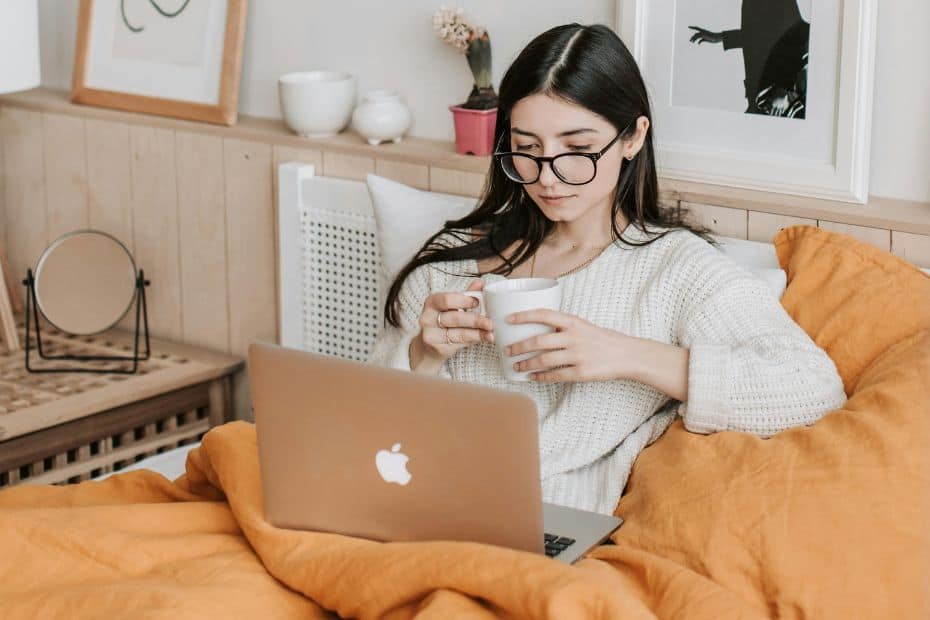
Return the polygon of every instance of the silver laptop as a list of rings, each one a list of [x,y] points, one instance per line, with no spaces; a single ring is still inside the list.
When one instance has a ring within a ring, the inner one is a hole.
[[[609,537],[623,522],[616,517],[542,503],[536,405],[527,395],[264,344],[253,344],[249,349],[249,371],[257,435],[266,520],[278,527],[332,532],[384,541],[457,540],[498,545],[547,555],[570,564]]]

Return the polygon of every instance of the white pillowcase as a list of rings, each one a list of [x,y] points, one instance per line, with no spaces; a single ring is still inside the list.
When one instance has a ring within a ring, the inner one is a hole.
[[[785,291],[787,281],[787,274],[781,269],[773,244],[716,235],[710,235],[722,244],[718,249],[745,268],[752,274],[766,283],[779,300]]]
[[[392,180],[372,174],[367,174],[367,184],[373,206],[382,258],[382,270],[389,283],[429,238],[443,227],[446,221],[459,219],[472,211],[476,204],[476,199],[420,190]]]
[[[462,218],[474,209],[476,201],[471,198],[425,191],[373,174],[368,174],[366,179],[373,206],[382,258],[382,271],[388,282],[392,282],[397,274],[431,236],[440,230],[446,221]],[[769,286],[777,298],[781,297],[786,287],[786,274],[780,267],[772,244],[713,235],[721,243],[723,252]]]

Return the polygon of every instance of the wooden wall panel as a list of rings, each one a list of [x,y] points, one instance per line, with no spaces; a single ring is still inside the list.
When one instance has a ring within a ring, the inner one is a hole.
[[[228,300],[226,273],[226,224],[223,139],[219,137],[178,131],[176,137],[178,188],[179,236],[182,312],[182,340],[186,343],[209,347],[216,350],[227,351],[229,347]]]
[[[891,236],[891,249],[892,253],[923,268],[930,268],[930,236],[920,235],[897,231],[892,231]]]
[[[350,179],[360,180],[364,181],[367,174],[375,172],[375,163],[373,158],[368,157],[328,152],[323,152],[323,167],[322,174],[326,176]]]
[[[182,304],[179,259],[178,204],[174,130],[133,125],[130,130],[134,252],[138,266],[152,282],[146,293],[149,325],[153,336],[178,340],[182,337]]]
[[[227,218],[227,272],[229,295],[230,351],[244,356],[250,343],[256,341],[276,341],[276,284],[274,276],[274,237],[272,202],[272,153],[269,144],[229,139],[224,141],[225,187]]]
[[[741,239],[746,239],[748,232],[748,222],[747,211],[743,210],[698,203],[681,202],[681,207],[689,210],[692,220],[719,235]]]
[[[88,186],[85,159],[85,127],[83,118],[67,115],[43,113],[43,144],[45,168],[46,198],[49,240],[53,240],[66,233],[87,228],[89,224],[88,209]]]
[[[750,240],[771,243],[775,235],[781,230],[790,226],[801,225],[817,226],[816,220],[754,211],[748,212],[748,239]]]
[[[7,249],[11,271],[17,280],[25,276],[27,267],[33,267],[48,243],[43,146],[42,113],[18,108],[2,107],[0,111],[0,123],[3,127],[5,154],[4,160],[5,180],[5,202],[7,237]]]
[[[479,197],[482,191],[485,180],[485,174],[475,173],[430,166],[430,190],[437,192],[474,197]]]
[[[820,220],[817,224],[820,228],[849,235],[886,251],[890,251],[891,247],[891,232],[888,230],[845,224]]]
[[[273,155],[271,147],[264,143],[225,139],[224,149],[227,220],[227,273],[229,295],[230,351],[246,357],[249,344],[256,341],[277,342],[277,288],[275,274],[275,238],[273,201]],[[250,387],[246,373],[239,373],[233,380],[233,401],[237,419],[252,420]]]
[[[88,188],[88,218],[90,227],[111,234],[122,242],[130,251],[134,253],[133,226],[130,129],[129,124],[88,118],[85,122],[86,148],[86,164]]]
[[[387,178],[421,189],[428,190],[430,185],[429,180],[429,167],[425,165],[387,160],[378,159],[375,163],[375,173],[380,176]]]

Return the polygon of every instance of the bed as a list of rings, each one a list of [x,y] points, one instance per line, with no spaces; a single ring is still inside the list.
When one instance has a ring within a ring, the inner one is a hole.
[[[468,542],[381,543],[319,532],[297,532],[273,528],[262,519],[260,478],[253,425],[240,421],[218,426],[187,452],[174,451],[103,479],[63,487],[21,486],[0,493],[0,593],[5,617],[225,617],[496,618],[930,618],[930,303],[930,276],[901,259],[844,235],[806,226],[782,229],[769,245],[730,244],[751,269],[781,269],[786,281],[780,303],[836,363],[850,401],[811,426],[791,429],[766,439],[732,431],[700,436],[686,431],[678,420],[637,459],[616,513],[626,520],[611,541],[571,567],[530,554]],[[372,214],[365,183],[317,178],[310,166],[284,164],[279,179],[281,334],[283,344],[362,360],[377,330],[380,293],[378,220]]]

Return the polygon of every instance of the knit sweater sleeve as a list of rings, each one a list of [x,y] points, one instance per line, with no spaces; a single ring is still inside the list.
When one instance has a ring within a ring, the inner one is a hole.
[[[398,295],[399,309],[398,307],[399,328],[385,323],[375,340],[367,362],[380,366],[410,371],[409,349],[411,342],[421,331],[419,320],[426,298],[432,293],[432,285],[429,275],[431,265],[422,265],[409,274],[402,284]],[[439,376],[450,377],[446,364],[439,370]]]
[[[681,404],[678,409],[687,430],[702,433],[730,430],[747,432],[766,437],[792,427],[811,424],[831,410],[841,407],[847,401],[843,384],[833,361],[792,319],[764,283],[745,273],[720,280],[718,286],[685,312],[679,325],[678,343],[689,350],[687,402]]]
[[[376,365],[410,371],[409,348],[412,339],[420,333],[419,319],[425,300],[430,295],[430,284],[428,276],[428,265],[423,265],[411,272],[404,281],[398,293],[398,318],[401,326],[395,327],[385,321],[372,347],[368,362]]]

